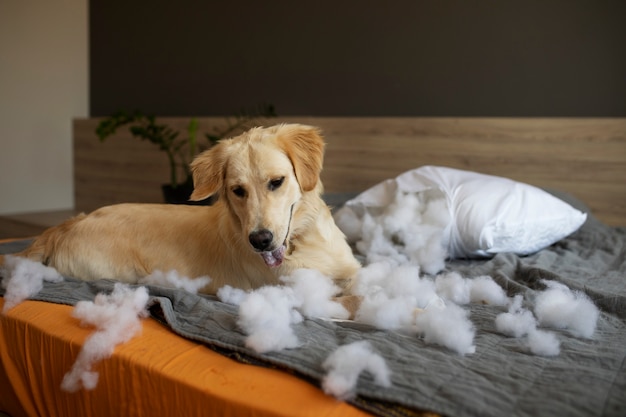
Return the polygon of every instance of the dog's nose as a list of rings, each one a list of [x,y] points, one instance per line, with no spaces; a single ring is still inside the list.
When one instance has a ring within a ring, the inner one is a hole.
[[[249,241],[254,248],[260,251],[264,251],[269,248],[273,240],[273,236],[272,232],[266,229],[261,230],[250,233],[249,237]]]

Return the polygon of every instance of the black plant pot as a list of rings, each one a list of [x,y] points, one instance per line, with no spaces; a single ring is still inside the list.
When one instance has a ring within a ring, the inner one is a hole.
[[[208,206],[212,205],[216,201],[216,196],[211,196],[206,199],[198,201],[190,201],[189,199],[193,189],[193,183],[189,181],[182,184],[178,184],[175,188],[170,184],[166,184],[162,185],[162,191],[165,202],[171,204],[201,205]]]

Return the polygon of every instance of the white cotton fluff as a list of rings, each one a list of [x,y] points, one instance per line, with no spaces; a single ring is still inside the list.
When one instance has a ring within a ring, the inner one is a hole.
[[[5,313],[26,299],[35,295],[40,292],[43,287],[43,281],[52,282],[58,282],[63,281],[63,277],[53,268],[25,258],[10,255],[6,255],[4,259],[4,265],[1,272],[4,277],[2,281],[2,287],[5,289],[3,313]]]
[[[208,285],[211,281],[208,276],[197,277],[192,279],[188,277],[180,275],[177,271],[173,270],[166,273],[156,269],[153,273],[139,280],[139,284],[144,285],[152,285],[173,288],[182,289],[188,292],[195,294],[201,289]]]
[[[425,342],[442,345],[462,355],[475,352],[473,343],[475,331],[466,311],[452,302],[446,304],[436,291],[437,285],[433,279],[419,276],[420,270],[418,266],[409,264],[397,265],[392,262],[379,262],[362,268],[357,275],[353,290],[354,294],[362,296],[361,305],[355,316],[355,320],[382,329],[391,329],[409,331],[417,331],[423,335]],[[463,294],[455,297],[456,301],[462,299],[466,302],[470,301],[472,280],[466,279],[455,273],[449,275],[448,279],[438,283],[445,286],[444,294]],[[490,287],[488,300],[502,302],[503,292],[494,291],[490,284],[484,284],[482,278],[479,285]],[[485,297],[483,291],[477,291],[482,301]]]
[[[531,330],[536,329],[536,320],[532,313],[527,310],[522,310],[524,311],[513,313],[503,313],[498,315],[495,322],[497,331],[507,336],[517,338],[522,337],[530,333]]]
[[[489,276],[481,276],[473,278],[463,278],[458,272],[451,272],[438,275],[435,279],[436,289],[438,295],[455,303],[460,305],[464,305],[471,302],[478,303],[483,303],[493,305],[506,305],[508,302],[508,298],[502,288]]]
[[[407,329],[413,325],[414,308],[426,308],[434,299],[438,299],[435,293],[433,281],[427,278],[419,278],[420,270],[418,266],[408,264],[399,266],[386,262],[380,262],[363,267],[357,274],[352,292],[356,295],[362,296],[361,305],[355,316],[355,320],[364,323],[383,329]]]
[[[93,365],[97,362],[110,356],[117,344],[124,343],[131,339],[141,328],[140,317],[147,316],[146,306],[149,297],[147,289],[143,286],[133,289],[124,284],[116,283],[111,295],[98,294],[93,301],[79,301],[71,314],[81,320],[81,324],[94,326],[96,330],[85,342],[71,370],[64,376],[61,387],[64,391],[75,392],[81,388],[94,389],[98,381],[98,373],[92,370]]]
[[[500,306],[508,305],[508,298],[503,288],[499,285],[489,276],[480,276],[471,279],[470,294],[470,301],[474,303],[483,303],[491,305]]]
[[[497,331],[507,336],[518,338],[526,335],[536,328],[536,320],[531,311],[522,308],[523,297],[520,295],[515,296],[507,313],[502,313],[497,316],[495,322]]]
[[[419,266],[412,264],[397,265],[389,262],[378,262],[366,266],[360,269],[355,278],[352,291],[353,294],[366,297],[370,295],[375,295],[382,292],[390,298],[409,297],[414,299],[417,307],[423,308],[431,302],[433,298],[437,297],[433,280],[426,278],[421,278]]]
[[[447,247],[447,242],[445,235],[447,228],[450,223],[450,217],[446,202],[444,198],[438,198],[434,199],[423,199],[424,209],[421,216],[421,224],[412,224],[402,235],[405,245],[405,250],[409,255],[411,261],[418,264],[427,274],[435,274],[440,271],[445,267],[445,261],[448,256]]]
[[[397,263],[385,261],[375,263],[371,263],[359,269],[353,283],[352,292],[357,295],[364,295],[380,291],[385,287],[389,286],[387,278],[390,276],[391,272]],[[419,267],[416,272],[419,276]]]
[[[516,295],[511,302],[508,312],[497,315],[495,322],[497,330],[501,333],[508,336],[518,338],[526,336],[526,344],[532,354],[544,356],[557,356],[560,352],[560,340],[552,333],[537,329],[537,321],[531,311],[522,308],[523,297],[520,295]]]
[[[447,252],[442,242],[441,228],[433,227],[423,227],[419,230],[409,231],[411,239],[405,238],[406,251],[409,253],[411,261],[419,265],[425,273],[433,275],[444,269],[447,256]]]
[[[530,350],[533,354],[543,356],[557,356],[560,352],[560,342],[555,334],[534,328],[528,333],[527,339],[527,343]]]
[[[543,280],[543,282],[548,288],[536,297],[534,310],[540,325],[545,326],[562,329],[566,329],[576,336],[587,338],[591,338],[594,334],[599,313],[598,309],[590,299],[583,293],[579,291],[572,291],[565,285],[552,281]]]
[[[408,193],[398,192],[393,202],[377,212],[373,210],[364,212],[362,216],[358,216],[348,208],[337,213],[335,220],[351,241],[355,242],[356,250],[366,257],[368,264],[390,259],[399,264],[413,263],[419,265],[425,273],[434,274],[443,269],[447,255],[445,237],[445,233],[450,223],[450,217],[445,199],[439,194],[426,192],[416,193]]]
[[[291,327],[291,323],[298,323],[302,321],[302,315],[295,309],[301,305],[292,289],[284,286],[266,286],[249,293],[239,306],[239,317],[238,324],[248,336],[246,340],[246,346],[260,353],[298,347],[299,342]]]
[[[308,269],[297,269],[288,276],[284,276],[279,278],[292,289],[295,296],[299,301],[299,305],[298,309],[305,317],[312,318],[326,318],[345,319],[349,318],[350,314],[340,303],[333,300],[332,297],[341,292],[340,288],[334,284],[331,278],[316,270]]]
[[[464,310],[459,306],[450,302],[442,308],[428,308],[418,314],[415,319],[415,324],[417,329],[423,336],[425,342],[441,345],[456,352],[461,355],[470,354],[474,353],[476,348],[473,343],[475,332],[473,325],[468,317],[468,312]]]
[[[241,289],[233,287],[229,285],[226,285],[217,290],[217,296],[222,302],[233,305],[238,306],[245,300],[249,293]]]
[[[451,272],[438,275],[435,279],[436,291],[439,296],[460,305],[464,305],[470,303],[470,293],[471,285],[469,280],[464,279],[458,272]]]
[[[355,317],[355,321],[368,324],[380,329],[409,329],[413,323],[413,310],[416,309],[414,300],[408,297],[402,297],[390,298],[383,292],[371,295],[363,299]]]
[[[377,385],[385,387],[391,386],[390,371],[382,357],[378,354],[372,351],[371,345],[366,341],[359,341],[347,345],[341,346],[328,357],[324,362],[322,366],[327,372],[322,382],[322,388],[326,394],[332,395],[341,400],[347,400],[355,396],[355,390],[359,376],[363,371],[367,371],[374,377],[374,381]]]
[[[336,223],[344,234],[349,242],[355,242],[361,239],[363,221],[355,214],[353,210],[345,206],[337,210],[333,216]]]
[[[366,212],[363,218],[361,240],[356,243],[356,248],[358,252],[366,257],[367,263],[376,263],[382,261],[393,261],[399,264],[407,263],[408,259],[404,254],[400,253],[391,241],[385,234],[384,226],[377,222],[377,220]]]
[[[425,204],[417,193],[409,193],[397,192],[393,201],[385,207],[383,215],[380,220],[387,232],[393,234],[401,232],[409,225],[414,222],[422,223],[422,212],[425,208]]]

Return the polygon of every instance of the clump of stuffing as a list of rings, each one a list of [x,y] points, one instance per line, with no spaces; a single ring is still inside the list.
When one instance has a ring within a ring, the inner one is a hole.
[[[340,303],[333,301],[333,297],[341,292],[341,289],[334,284],[331,278],[316,270],[308,269],[298,269],[289,275],[281,277],[281,280],[293,290],[294,294],[299,301],[299,310],[305,317],[312,318],[325,318],[348,319],[349,313]]]
[[[470,301],[474,303],[480,303],[498,306],[503,306],[508,304],[509,300],[504,289],[500,286],[489,276],[481,276],[471,279],[470,294]]]
[[[198,277],[193,279],[185,276],[180,275],[177,271],[173,270],[166,273],[156,269],[153,273],[139,280],[139,284],[146,285],[152,285],[165,287],[182,289],[188,292],[195,294],[210,283],[211,279],[207,276]]]
[[[354,243],[362,239],[363,219],[355,215],[352,209],[346,207],[342,207],[333,214],[334,221],[344,234],[348,242]]]
[[[495,319],[496,328],[499,332],[507,336],[518,338],[527,335],[531,330],[535,329],[537,324],[534,316],[531,311],[522,308],[523,297],[520,295],[516,295],[513,299],[509,308],[508,312],[499,314]]]
[[[468,304],[471,302],[502,306],[508,304],[508,298],[503,289],[488,276],[481,276],[469,279],[462,277],[458,272],[451,272],[438,275],[435,280],[436,290],[441,297],[460,305]]]
[[[241,289],[233,287],[229,285],[225,285],[218,290],[216,295],[222,302],[233,305],[238,306],[245,300],[248,294],[247,292]]]
[[[411,297],[400,297],[392,298],[383,292],[378,292],[364,297],[354,319],[356,321],[368,324],[380,329],[391,330],[409,330],[413,324],[413,312],[415,304]]]
[[[428,308],[417,314],[415,320],[415,325],[418,330],[423,336],[425,342],[440,345],[454,351],[460,355],[470,354],[475,353],[476,348],[473,342],[475,334],[474,326],[469,319],[467,311],[455,304],[449,303],[442,307]]]
[[[552,333],[537,329],[537,321],[530,310],[522,308],[523,298],[520,294],[512,299],[508,312],[499,314],[496,318],[496,329],[501,333],[511,337],[520,338],[526,336],[526,345],[532,354],[544,356],[557,356],[560,352],[560,343],[557,337]]]
[[[249,293],[239,305],[239,317],[238,324],[248,336],[246,340],[246,346],[260,353],[298,347],[300,344],[291,326],[292,323],[298,323],[303,320],[302,315],[295,309],[301,306],[301,302],[295,295],[291,288],[282,286],[265,286]]]
[[[222,301],[239,306],[239,325],[248,336],[245,345],[258,352],[264,352],[275,351],[299,346],[299,342],[290,325],[303,321],[303,316],[310,318],[331,318],[344,319],[349,317],[349,312],[339,303],[333,300],[333,296],[341,291],[330,278],[315,270],[305,269],[298,269],[288,276],[280,277],[286,285],[282,286],[266,286],[251,292],[247,292],[228,286],[220,288],[217,295]]]
[[[448,273],[439,274],[435,279],[435,285],[437,293],[443,298],[460,305],[468,304],[470,301],[470,293],[471,285],[470,281],[465,279],[459,274],[455,272]]]
[[[366,257],[367,263],[392,260],[399,264],[413,263],[419,265],[426,273],[435,274],[444,268],[447,255],[447,242],[445,236],[451,220],[446,200],[441,192],[428,191],[417,193],[397,192],[393,202],[378,212],[366,211],[361,217],[348,210],[340,210],[334,219],[354,244],[358,252]]]
[[[562,329],[566,329],[576,336],[586,338],[591,338],[595,331],[597,321],[599,314],[599,310],[586,294],[579,291],[572,291],[565,285],[552,281],[543,280],[543,282],[548,288],[537,296],[534,310],[540,325]]]
[[[58,282],[63,281],[63,278],[54,268],[43,265],[42,263],[33,261],[26,258],[9,255],[6,255],[4,259],[4,265],[1,272],[3,277],[2,286],[5,289],[3,313],[5,313],[26,299],[35,295],[40,292],[43,287],[43,281],[52,282]]]
[[[499,332],[512,337],[521,337],[526,336],[526,342],[530,351],[536,355],[549,356],[557,356],[560,352],[560,342],[555,334],[537,328],[537,325],[562,329],[567,329],[575,335],[588,338],[594,334],[599,313],[597,308],[585,294],[576,291],[572,291],[566,286],[556,282],[543,280],[542,282],[549,288],[536,295],[534,309],[535,315],[530,311],[522,308],[523,297],[519,295],[514,298],[507,313],[500,314],[496,319],[496,327]]]
[[[433,276],[443,269],[450,232],[451,217],[445,196],[441,191],[431,189],[418,192],[403,192],[389,186],[386,190],[394,195],[378,194],[382,200],[392,200],[383,207],[347,206],[337,211],[334,217],[336,222],[356,249],[365,259],[367,265],[359,275],[353,291],[364,299],[355,319],[380,328],[407,330],[413,325],[423,334],[425,341],[440,344],[463,354],[473,352],[473,329],[466,313],[457,306],[472,303],[481,303],[504,306],[510,302],[504,290],[490,277],[465,278],[455,272],[443,273],[435,277],[434,282],[420,276],[421,271]],[[591,337],[594,333],[599,311],[584,293],[572,291],[561,284],[545,282],[549,289],[536,296],[534,313],[521,308],[521,299],[514,302],[508,312],[498,316],[496,325],[501,333],[515,337],[525,337],[531,351],[542,356],[558,354],[559,342],[554,334],[537,329],[537,325],[566,329],[576,336]],[[448,329],[444,327],[457,325],[459,330]]]
[[[457,305],[477,302],[503,306],[509,302],[504,290],[489,277],[483,276],[472,279],[464,278],[456,272],[440,274],[433,279],[427,276],[420,277],[420,266],[413,264],[405,264],[399,265],[392,261],[386,262],[381,261],[366,266],[359,271],[353,289],[353,293],[362,297],[361,305],[355,316],[355,320],[383,329],[389,329],[421,333],[425,342],[444,346],[462,355],[475,352],[473,341],[475,332],[467,313]]]
[[[361,268],[357,274],[353,289],[353,293],[364,296],[383,292],[391,298],[407,296],[413,297],[417,305],[422,306],[426,305],[435,295],[435,288],[431,279],[420,277],[420,267],[416,264],[396,264],[391,262],[381,261],[382,262],[373,263]]]
[[[121,283],[116,283],[111,294],[98,294],[93,301],[79,301],[71,314],[81,320],[81,324],[93,326],[97,329],[85,342],[71,370],[64,376],[61,387],[64,391],[75,392],[81,388],[94,389],[97,385],[99,374],[92,370],[94,364],[103,359],[111,356],[116,345],[127,342],[141,330],[140,318],[147,316],[146,306],[149,298],[147,289],[143,287],[133,288]]]
[[[530,350],[533,354],[543,356],[557,356],[560,352],[560,342],[555,334],[553,333],[537,329],[532,329],[528,334],[527,342]]]
[[[385,387],[391,387],[390,372],[383,358],[378,354],[372,351],[371,345],[366,341],[358,341],[338,348],[325,360],[322,366],[327,372],[322,382],[322,388],[326,394],[332,395],[341,400],[351,399],[355,394],[355,390],[358,380],[360,374],[365,371],[369,372],[374,378],[374,382],[378,385]]]
[[[361,322],[369,324],[382,329],[407,329],[413,325],[413,310],[418,307],[425,307],[436,296],[433,285],[431,280],[420,278],[420,268],[415,265],[402,265],[398,266],[389,262],[379,262],[368,265],[359,271],[352,292],[362,298],[360,307],[356,314],[355,320]]]

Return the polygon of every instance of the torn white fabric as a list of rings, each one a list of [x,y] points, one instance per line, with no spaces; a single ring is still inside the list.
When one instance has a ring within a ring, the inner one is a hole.
[[[111,294],[98,294],[93,301],[81,301],[77,303],[71,315],[81,320],[81,324],[95,327],[96,331],[86,340],[71,370],[64,376],[61,387],[65,391],[74,392],[82,388],[90,390],[97,386],[98,378],[98,372],[91,370],[97,362],[111,356],[116,345],[127,342],[141,330],[140,318],[148,315],[146,308],[149,296],[146,287],[133,288],[121,283],[116,283]]]
[[[40,292],[43,287],[43,281],[52,282],[58,282],[63,281],[63,278],[54,268],[43,265],[42,263],[33,261],[26,258],[9,255],[5,255],[2,270],[2,287],[6,290],[4,296],[5,301],[3,309],[3,313],[7,312],[18,304]]]
[[[324,362],[322,366],[327,372],[322,382],[322,388],[326,394],[332,395],[341,400],[346,400],[352,398],[355,394],[355,390],[359,377],[362,372],[366,371],[372,375],[376,384],[385,387],[391,386],[390,371],[384,359],[378,354],[373,351],[371,345],[366,341],[358,341],[340,347],[331,354]]]

